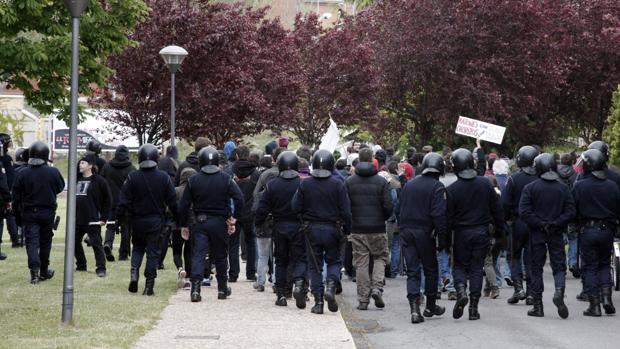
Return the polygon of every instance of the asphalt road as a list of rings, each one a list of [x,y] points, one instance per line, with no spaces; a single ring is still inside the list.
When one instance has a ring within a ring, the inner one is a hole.
[[[522,302],[518,305],[508,305],[505,300],[512,294],[512,288],[503,287],[499,299],[482,298],[479,307],[481,319],[477,321],[468,321],[467,310],[462,318],[456,321],[452,317],[453,301],[448,301],[445,292],[438,304],[446,306],[446,313],[440,317],[427,318],[424,323],[415,325],[410,322],[409,306],[406,297],[406,277],[388,279],[384,292],[386,307],[382,310],[375,308],[372,299],[368,311],[357,311],[356,284],[343,279],[343,292],[341,300],[341,311],[358,348],[384,348],[388,349],[407,348],[475,349],[495,347],[505,349],[517,348],[566,349],[570,348],[591,349],[620,348],[620,316],[608,316],[604,315],[600,318],[591,318],[581,315],[589,303],[577,301],[575,297],[581,289],[581,281],[569,275],[567,279],[566,302],[570,312],[569,319],[563,320],[558,316],[556,308],[552,303],[553,285],[551,270],[545,269],[544,318],[535,318],[527,316],[527,310],[531,309]],[[620,311],[620,294],[614,291],[613,298],[614,303]]]

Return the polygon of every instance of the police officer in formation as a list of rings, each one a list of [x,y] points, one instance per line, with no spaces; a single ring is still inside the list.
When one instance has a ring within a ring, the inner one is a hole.
[[[615,314],[615,309],[611,297],[611,283],[610,261],[613,245],[613,237],[617,230],[620,207],[620,191],[616,183],[606,177],[610,171],[606,166],[606,155],[594,147],[581,154],[584,169],[584,173],[580,180],[573,186],[573,195],[575,203],[577,221],[582,230],[579,240],[581,246],[582,276],[589,303],[589,307],[583,314],[587,316],[601,317],[601,295],[604,310],[606,314]]]
[[[522,218],[519,213],[519,205],[521,198],[522,192],[526,185],[537,180],[536,172],[533,166],[534,160],[539,154],[537,149],[528,145],[520,148],[517,153],[516,162],[520,170],[509,177],[501,196],[502,204],[505,220],[508,222],[512,222],[511,227],[510,242],[511,250],[511,260],[510,267],[514,290],[514,294],[506,301],[510,304],[517,304],[519,301],[526,300],[527,294],[523,287],[523,265],[525,266],[528,277],[530,276],[530,265],[529,254],[524,252],[528,248],[530,232],[529,228]],[[531,300],[528,305],[532,305]]]
[[[176,221],[177,206],[175,190],[169,175],[157,168],[157,162],[159,158],[159,151],[153,144],[144,144],[138,151],[139,170],[129,174],[122,188],[116,210],[116,219],[122,221],[128,213],[131,218],[133,248],[131,254],[131,266],[129,292],[134,293],[138,292],[139,270],[146,252],[147,260],[144,275],[146,279],[143,295],[154,296],[154,286],[160,254],[159,238],[165,222],[166,206],[172,212]]]
[[[399,204],[396,209],[400,230],[400,236],[404,259],[407,266],[407,296],[410,306],[412,323],[422,323],[425,317],[439,316],[445,312],[445,308],[436,304],[437,294],[438,273],[437,250],[442,250],[448,247],[447,220],[447,196],[446,189],[439,179],[444,173],[445,165],[444,160],[438,153],[428,153],[423,159],[421,169],[423,174],[416,177],[405,185],[401,193]],[[424,270],[425,280],[426,307],[422,316],[420,309],[421,269]]]
[[[452,231],[454,240],[453,253],[454,262],[453,273],[457,295],[457,299],[453,311],[453,318],[458,319],[463,315],[464,307],[469,303],[469,320],[480,320],[478,305],[482,290],[484,261],[491,243],[491,236],[500,241],[503,240],[503,216],[502,209],[495,191],[487,178],[477,176],[472,152],[462,148],[453,152],[451,158],[458,180],[447,188],[448,196],[447,212],[449,227]],[[469,282],[470,293],[468,300],[466,292],[468,280]]]
[[[351,213],[350,204],[345,184],[340,180],[332,176],[334,169],[335,161],[332,153],[326,150],[319,150],[313,155],[311,177],[302,181],[292,203],[293,210],[301,216],[307,228],[303,228],[310,256],[308,258],[311,283],[311,291],[315,300],[315,304],[311,311],[316,314],[323,314],[324,298],[328,303],[328,309],[332,312],[338,311],[338,305],[335,297],[337,285],[340,281],[341,260],[339,251],[342,234],[349,235],[351,227]],[[327,264],[327,283],[324,289],[322,273],[324,263]]]
[[[288,284],[287,275],[287,269],[291,263],[293,268],[294,289],[293,294],[298,308],[303,310],[306,306],[306,297],[308,290],[306,253],[306,247],[303,234],[300,230],[301,225],[296,213],[292,208],[291,203],[300,185],[300,180],[298,172],[299,161],[297,155],[291,151],[284,151],[277,157],[278,176],[267,183],[266,188],[262,195],[256,212],[255,223],[257,227],[264,225],[267,220],[273,219],[274,227],[273,231],[275,266],[275,284],[277,297],[275,305],[282,306],[287,306],[286,294],[285,290]]]
[[[65,183],[63,178],[58,169],[48,166],[49,149],[45,143],[39,141],[30,146],[29,153],[28,167],[21,170],[16,178],[13,188],[13,204],[19,217],[19,221],[23,224],[28,260],[28,266],[30,270],[32,284],[37,284],[41,281],[51,279],[54,275],[54,271],[49,268],[49,260],[52,243],[54,219],[57,206],[57,195],[63,191]],[[0,179],[0,192],[5,193]]]
[[[553,302],[556,306],[560,317],[566,319],[569,314],[568,309],[564,303],[565,279],[567,267],[563,236],[568,224],[574,217],[575,213],[574,200],[567,185],[561,182],[557,173],[557,164],[552,154],[546,153],[537,156],[534,161],[534,167],[540,179],[529,184],[523,189],[519,207],[519,213],[530,229],[529,249],[531,266],[531,292],[533,299],[533,309],[527,312],[529,316],[544,317],[542,297],[543,289],[543,269],[548,251],[555,284],[555,292],[553,298]]]
[[[188,213],[191,208],[194,213],[195,223],[191,231],[193,235],[193,250],[190,300],[194,302],[201,302],[201,283],[204,277],[205,261],[207,252],[216,268],[216,278],[218,282],[218,299],[225,299],[233,293],[228,285],[228,245],[229,235],[235,232],[236,219],[243,208],[244,200],[240,189],[230,175],[221,171],[219,164],[219,155],[216,149],[210,146],[200,150],[198,156],[200,172],[190,177],[183,193],[179,206],[179,224],[182,228],[182,235],[185,240],[189,239]]]

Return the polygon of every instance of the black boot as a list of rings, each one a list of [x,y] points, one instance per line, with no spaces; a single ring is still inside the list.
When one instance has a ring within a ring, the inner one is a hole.
[[[526,282],[526,289],[525,287],[526,295],[526,305],[531,306],[535,305],[534,304],[534,297],[531,295],[529,287],[529,282]]]
[[[534,298],[533,301],[533,308],[527,312],[528,317],[529,316],[538,317],[544,317],[544,313],[543,306],[542,298]]]
[[[231,288],[227,286],[227,280],[218,280],[218,299],[222,299],[221,300],[225,299],[232,294],[232,292]]]
[[[478,309],[479,297],[470,296],[469,315],[469,320],[478,320],[480,319],[480,315],[478,311]]]
[[[411,316],[411,323],[415,324],[424,322],[424,318],[421,313],[420,306],[420,301],[419,296],[418,298],[411,300],[412,299],[409,300]]]
[[[462,317],[464,310],[465,307],[468,303],[468,298],[466,294],[466,289],[464,285],[457,285],[456,289],[457,291],[457,299],[455,305],[453,309],[453,317],[454,319],[458,319]]]
[[[43,268],[40,272],[40,277],[39,275],[40,281],[45,281],[51,279],[55,275],[55,271],[51,269],[47,269],[43,270]]]
[[[583,316],[601,317],[602,315],[600,301],[600,296],[598,295],[594,296],[590,295],[588,295],[588,299],[590,304],[588,309],[582,313],[585,315]]]
[[[612,301],[612,292],[610,287],[606,287],[602,289],[602,302],[605,313],[609,315],[614,314],[616,313],[615,308]]]
[[[324,304],[323,295],[321,294],[315,294],[314,297],[315,301],[315,305],[312,307],[311,312],[315,314],[323,314],[323,310]]]
[[[436,304],[436,300],[435,296],[427,296],[426,305],[425,309],[423,313],[424,317],[428,317],[437,316],[443,315],[445,312],[445,307],[440,306]]]
[[[295,281],[294,286],[293,296],[295,299],[297,308],[301,309],[305,309],[306,305],[306,301],[307,289],[306,281],[303,279],[299,279]]]
[[[331,280],[327,282],[327,284],[325,292],[325,297],[324,297],[328,304],[328,308],[330,312],[337,312],[338,310],[338,305],[335,298],[337,285],[335,281]]]
[[[521,279],[519,278],[514,278],[513,281],[514,288],[514,292],[512,296],[508,299],[507,298],[507,303],[512,304],[517,304],[518,302],[526,299],[526,294],[524,290],[523,289],[523,283]]]
[[[154,294],[154,287],[155,279],[152,278],[150,279],[147,278],[145,282],[145,287],[143,293],[143,295],[149,296],[153,296]]]
[[[564,297],[565,289],[563,288],[557,288],[554,295],[553,300],[554,305],[557,307],[559,316],[563,319],[565,319],[569,316],[569,312],[567,307],[564,302]]]
[[[191,297],[191,302],[200,302],[201,300],[201,284],[202,280],[192,280],[191,283],[191,294],[190,299]]]
[[[137,293],[138,289],[139,271],[137,268],[131,268],[130,275],[130,281],[128,289],[130,293]]]
[[[40,280],[39,279],[39,270],[35,270],[31,269],[30,271],[31,277],[31,279],[30,283],[34,285],[38,284]]]
[[[278,289],[277,292],[277,299],[275,303],[276,306],[287,306],[287,300],[285,295],[285,291],[284,293],[283,290]],[[304,300],[305,302],[305,299]],[[305,304],[304,305],[305,307]]]

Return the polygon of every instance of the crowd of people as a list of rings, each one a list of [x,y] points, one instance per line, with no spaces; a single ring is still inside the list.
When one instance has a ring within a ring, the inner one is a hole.
[[[201,287],[210,287],[214,269],[219,299],[225,299],[233,293],[230,285],[239,279],[241,259],[246,262],[245,277],[258,292],[264,292],[271,282],[278,307],[293,299],[298,309],[304,309],[313,295],[312,313],[323,314],[325,301],[330,312],[337,312],[343,271],[357,285],[358,311],[367,310],[372,300],[376,308],[385,308],[383,293],[387,280],[406,274],[412,324],[444,314],[445,308],[437,303],[444,293],[455,302],[452,313],[455,320],[462,317],[467,306],[469,320],[480,320],[478,305],[481,297],[498,298],[502,282],[515,288],[508,304],[525,302],[532,307],[526,315],[543,317],[543,270],[548,254],[554,282],[553,302],[561,319],[570,316],[565,301],[566,270],[583,280],[583,291],[576,298],[590,302],[584,315],[614,314],[610,260],[620,212],[620,175],[608,167],[609,145],[597,140],[580,154],[549,154],[534,146],[521,146],[513,161],[494,152],[486,153],[478,140],[474,150],[444,148],[440,154],[427,145],[419,152],[411,146],[401,158],[393,149],[359,144],[349,147],[345,154],[301,146],[294,151],[288,149],[289,141],[285,136],[268,144],[263,152],[229,141],[218,151],[206,137],[194,141],[194,150],[179,164],[177,147],[168,146],[162,158],[158,148],[148,143],[139,148],[137,169],[132,164],[127,146],[118,146],[111,161],[103,160],[99,143],[90,141],[78,167],[75,259],[77,272],[88,270],[82,238],[94,250],[96,275],[106,277],[106,263],[115,261],[113,247],[115,236],[120,235],[119,260],[131,260],[129,292],[137,293],[141,266],[146,255],[144,295],[153,295],[158,269],[162,269],[170,245],[179,287],[189,289],[191,302],[201,302]],[[15,151],[15,163],[9,154],[10,135],[0,134],[1,153],[0,198],[13,247],[26,246],[32,285],[54,277],[49,261],[54,226],[58,226],[56,199],[66,186],[58,169],[48,165],[49,149],[42,141]]]

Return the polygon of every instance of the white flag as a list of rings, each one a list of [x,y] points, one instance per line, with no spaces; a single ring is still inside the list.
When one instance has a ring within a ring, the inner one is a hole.
[[[333,152],[336,148],[340,139],[339,131],[336,123],[330,118],[330,125],[327,131],[321,140],[321,145],[320,143],[319,149],[324,149]]]

